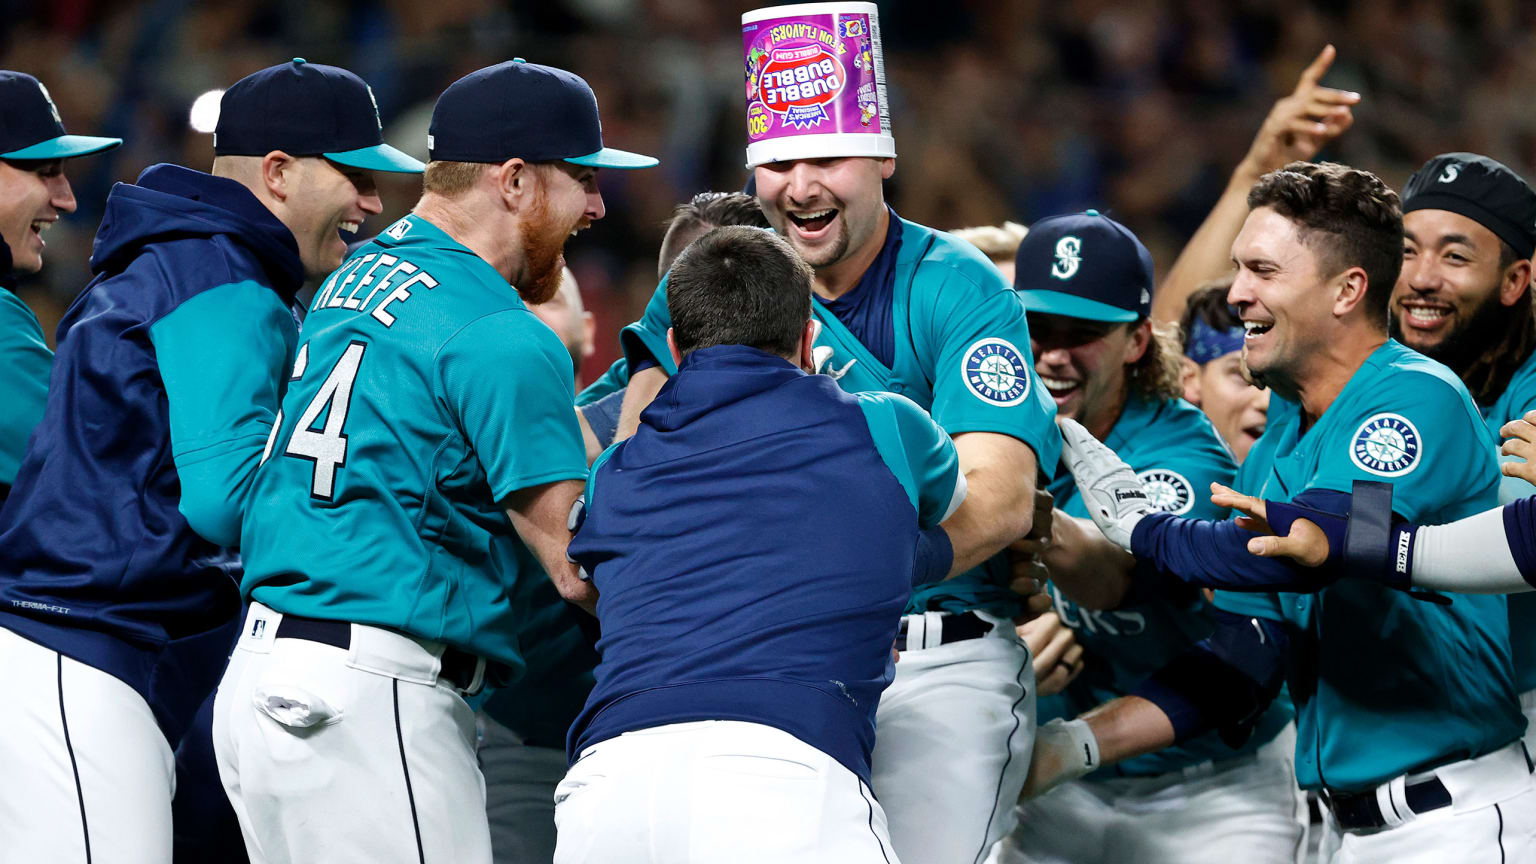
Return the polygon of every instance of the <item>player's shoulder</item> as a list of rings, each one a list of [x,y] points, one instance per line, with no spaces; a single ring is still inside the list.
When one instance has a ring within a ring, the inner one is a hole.
[[[939,430],[929,413],[910,398],[900,394],[882,391],[865,391],[844,395],[854,400],[867,417],[887,417],[894,421],[897,427],[904,431],[918,431]]]
[[[1367,360],[1368,373],[1358,382],[1360,386],[1355,397],[1348,402],[1348,412],[1361,419],[1383,413],[1403,416],[1416,423],[1423,423],[1438,428],[1466,428],[1482,430],[1481,418],[1463,382],[1445,365],[1393,341],[1389,341]]]
[[[915,284],[919,287],[930,286],[941,287],[946,294],[967,293],[978,297],[1011,291],[1011,287],[988,258],[972,244],[952,234],[902,219],[902,251],[911,255],[920,278]]]
[[[1536,408],[1536,351],[1533,351],[1516,369],[1496,403],[1497,409],[1488,419],[1499,424],[1523,417],[1525,413]]]

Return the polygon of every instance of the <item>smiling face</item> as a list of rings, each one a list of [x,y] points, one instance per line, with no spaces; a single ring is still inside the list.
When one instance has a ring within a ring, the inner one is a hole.
[[[769,163],[755,168],[757,192],[762,209],[777,232],[815,269],[827,268],[858,254],[875,241],[884,207],[882,182],[894,172],[894,160],[859,157],[846,157]]]
[[[1295,382],[1305,380],[1310,362],[1321,350],[1333,332],[1333,295],[1327,289],[1327,274],[1319,272],[1319,258],[1303,239],[1296,223],[1265,206],[1252,210],[1233,245],[1233,259],[1239,266],[1227,299],[1243,320],[1246,331],[1243,349],[1244,362],[1255,379],[1277,389],[1283,395],[1296,392]]]
[[[1039,313],[1029,313],[1028,322],[1036,372],[1056,403],[1058,417],[1075,419],[1100,438],[1107,434],[1124,407],[1127,391],[1127,367],[1140,359],[1145,352],[1150,338],[1150,324],[1142,321],[1141,325],[1096,321]]]
[[[0,160],[0,234],[10,248],[14,269],[25,272],[36,272],[42,268],[42,256],[45,243],[42,236],[59,218],[61,213],[73,213],[77,206],[69,183],[63,172],[63,160],[29,161]]]
[[[531,207],[517,218],[524,251],[521,271],[513,274],[512,283],[527,304],[547,303],[559,291],[565,265],[563,250],[565,240],[605,216],[605,207],[596,182],[598,169],[563,162],[533,166],[533,181],[536,185]]]
[[[339,267],[346,253],[348,238],[355,236],[367,216],[382,213],[382,205],[372,172],[334,163],[322,157],[306,157],[295,160],[289,193],[280,217],[294,234],[306,273],[312,278],[324,275]]]
[[[1266,426],[1269,390],[1255,386],[1248,381],[1243,372],[1241,351],[1235,351],[1213,359],[1198,367],[1186,389],[1186,399],[1202,409],[1233,453],[1236,460],[1241,463]]]
[[[1449,364],[1456,371],[1498,339],[1505,326],[1500,317],[1503,307],[1520,296],[1517,290],[1504,301],[1506,278],[1511,262],[1500,262],[1501,242],[1490,230],[1463,215],[1441,210],[1416,210],[1404,215],[1405,239],[1402,271],[1394,289],[1390,306],[1392,335],[1410,347]]]

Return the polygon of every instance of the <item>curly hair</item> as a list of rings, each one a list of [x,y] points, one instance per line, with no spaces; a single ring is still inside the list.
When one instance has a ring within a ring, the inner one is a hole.
[[[1182,382],[1182,349],[1177,327],[1171,324],[1154,321],[1151,325],[1151,334],[1146,350],[1140,359],[1129,366],[1128,375],[1129,386],[1132,393],[1150,401],[1161,401],[1180,397],[1183,391]],[[1144,318],[1126,325],[1132,331],[1148,319]]]
[[[1302,241],[1317,254],[1319,269],[1327,276],[1358,265],[1367,275],[1366,310],[1386,329],[1389,301],[1401,268],[1404,237],[1400,197],[1374,174],[1337,163],[1294,162],[1263,176],[1250,191],[1247,200],[1250,211],[1266,207],[1297,224]]]

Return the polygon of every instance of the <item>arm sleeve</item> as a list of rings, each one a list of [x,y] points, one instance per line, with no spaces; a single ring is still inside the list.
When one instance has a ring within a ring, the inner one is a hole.
[[[880,393],[863,393],[857,395],[880,456],[906,491],[918,515],[919,526],[924,529],[932,528],[950,517],[964,500],[967,490],[964,474],[960,471],[957,453],[950,437],[916,404],[898,394]]]
[[[1511,503],[1500,509],[1487,511],[1442,526],[1426,526],[1413,529],[1411,579],[1414,586],[1434,590],[1464,593],[1513,593],[1536,589],[1536,499],[1526,498]],[[1399,532],[1408,526],[1395,526]]]
[[[32,431],[41,420],[46,404],[53,354],[47,347],[41,327],[35,315],[21,300],[4,288],[0,288],[0,370],[4,370],[3,398],[5,407],[0,413],[0,486],[8,486],[13,483]]]
[[[1133,693],[1154,703],[1168,716],[1175,730],[1175,742],[1180,742],[1215,729],[1229,746],[1239,747],[1251,733],[1253,725],[1277,695],[1283,679],[1284,659],[1288,641],[1284,628],[1274,620],[1212,609],[1209,613],[1214,627],[1211,635],[1177,657],[1136,687]]]
[[[172,451],[181,486],[180,510],[193,530],[211,542],[227,547],[238,546],[246,499],[279,406],[297,342],[297,329],[292,313],[271,288],[251,281],[221,285],[192,297],[153,325],[149,330],[168,401]]]
[[[1233,521],[1183,519],[1164,513],[1154,513],[1141,520],[1132,533],[1132,553],[1139,561],[1190,584],[1232,591],[1277,591],[1308,592],[1319,590],[1338,577],[1327,568],[1305,568],[1284,559],[1262,558],[1247,552],[1247,541],[1257,535],[1241,528]],[[1348,512],[1348,494],[1313,490],[1297,497],[1297,502],[1327,512]]]
[[[927,265],[948,267],[937,287],[914,298],[919,325],[929,328],[924,342],[933,347],[933,419],[952,435],[976,431],[1005,434],[1021,440],[1033,450],[1042,471],[1050,477],[1060,456],[1061,438],[1055,423],[1055,405],[1035,373],[1024,309],[998,272],[983,262],[972,267],[963,262]]]
[[[653,363],[660,366],[670,376],[676,372],[676,366],[667,347],[666,335],[671,326],[667,295],[667,279],[664,278],[648,303],[640,320],[625,327],[620,334],[621,347],[629,370],[634,372],[644,368],[642,364]]]
[[[516,490],[567,479],[584,479],[587,475],[584,446],[574,412],[574,386],[569,356],[555,335],[525,309],[512,309],[485,316],[469,324],[444,343],[437,360],[440,391],[449,410],[457,420],[486,473],[493,496],[498,502]]]
[[[585,404],[578,404],[578,409],[581,411],[599,444],[605,449],[612,444],[620,417],[622,403],[628,387],[622,387],[599,399]]]

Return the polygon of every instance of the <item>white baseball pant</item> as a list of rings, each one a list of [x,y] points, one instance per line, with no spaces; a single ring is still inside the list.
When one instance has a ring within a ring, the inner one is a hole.
[[[933,612],[908,617],[908,644],[896,664],[894,683],[884,692],[876,714],[876,740],[872,760],[872,785],[888,817],[893,846],[906,864],[971,864],[982,861],[992,846],[1012,829],[1018,797],[1028,772],[1035,730],[1035,691],[1031,658],[1010,620],[975,613],[995,626],[978,638],[920,648],[919,630],[932,635],[946,617]]]
[[[627,733],[588,747],[560,784],[556,796],[557,864],[895,864],[900,864],[890,842],[883,811],[868,788],[854,773],[821,751],[774,727],[738,721],[704,721],[665,725]]]
[[[131,687],[113,676],[0,628],[0,781],[0,863],[15,864],[42,862],[90,862],[94,864],[161,864],[170,860],[172,847],[171,801],[175,782],[173,753],[145,700]]]
[[[1424,774],[1400,777],[1378,789],[1378,797],[1393,802],[1385,811],[1402,820],[1398,824],[1366,833],[1340,831],[1326,805],[1319,860],[1328,864],[1443,864],[1450,861],[1531,864],[1536,861],[1536,781],[1531,774],[1522,742],[1517,741],[1505,748],[1478,758],[1454,763]],[[1416,815],[1401,803],[1403,783],[1420,781],[1432,775],[1438,777],[1451,793],[1452,805]]]
[[[1289,724],[1276,738],[1251,754],[1152,777],[1118,778],[1067,783],[1019,807],[1017,828],[995,847],[987,864],[1235,864],[1297,864],[1304,853],[1308,812],[1294,775],[1295,726]]]
[[[487,864],[491,861],[483,782],[475,758],[474,714],[454,686],[437,678],[441,648],[386,630],[352,623],[349,649],[297,638],[275,638],[283,615],[253,602],[238,644],[218,690],[214,710],[214,742],[222,783],[238,818],[252,864],[296,864],[300,862],[443,862]]]
[[[1536,689],[1520,694],[1520,704],[1523,712],[1527,719],[1528,723],[1524,738],[1524,742],[1528,753],[1536,759]]]
[[[526,745],[514,732],[481,711],[478,716],[480,732],[478,757],[486,788],[486,806],[494,864],[550,864],[556,847],[555,809],[554,796],[558,785],[568,771],[567,758],[563,749]]]

